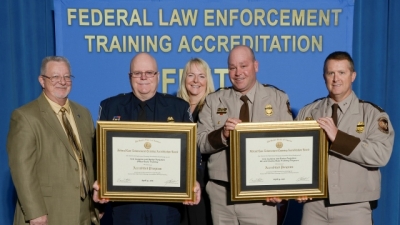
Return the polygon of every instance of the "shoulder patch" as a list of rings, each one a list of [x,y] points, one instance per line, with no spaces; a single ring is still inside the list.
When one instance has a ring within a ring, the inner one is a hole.
[[[280,89],[273,85],[269,84],[261,84],[265,87],[270,87],[275,89],[284,93],[286,93],[286,92]]]
[[[385,117],[380,117],[378,120],[378,129],[382,132],[386,134],[390,133],[389,132],[388,119]]]
[[[385,112],[382,108],[375,104],[371,102],[367,101],[366,101],[359,99],[360,104],[361,103],[364,103],[372,105],[374,108],[378,109],[381,113],[384,112]]]
[[[222,87],[218,89],[214,92],[217,92],[221,90],[228,90],[234,88],[232,87]]]

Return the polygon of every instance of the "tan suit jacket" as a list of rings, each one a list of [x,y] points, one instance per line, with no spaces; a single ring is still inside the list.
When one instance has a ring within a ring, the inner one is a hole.
[[[71,146],[60,122],[45,97],[43,92],[37,99],[17,109],[12,113],[7,143],[10,170],[18,198],[14,219],[14,224],[18,225],[29,224],[29,220],[48,214],[48,224],[53,225],[61,225],[80,224],[80,210],[88,214],[89,222],[84,224],[90,224],[90,209],[80,209],[80,185],[78,164]],[[73,113],[86,161],[90,187],[94,180],[94,165],[93,150],[94,130],[93,121],[90,112],[85,108],[76,103],[69,101]]]
[[[199,115],[198,130],[198,143],[201,153],[206,154],[211,154],[208,163],[209,174],[211,179],[224,181],[228,181],[229,146],[221,146],[216,148],[210,143],[209,138],[210,133],[223,127],[227,118],[239,118],[238,103],[236,94],[233,89],[229,88],[230,89],[222,89],[207,96],[205,105]],[[290,110],[288,96],[282,91],[270,86],[264,86],[256,81],[256,86],[255,95],[252,112],[252,122],[292,121],[293,119]],[[271,105],[273,111],[271,115],[267,115],[265,107],[267,105]],[[218,109],[226,109],[226,113],[222,114],[218,113]]]
[[[361,202],[376,200],[380,198],[381,182],[381,176],[379,168],[387,164],[390,158],[392,152],[394,140],[394,131],[388,116],[386,112],[371,103],[360,101],[353,91],[351,95],[343,104],[349,104],[347,111],[339,118],[338,125],[339,132],[331,146],[328,165],[328,178],[329,198],[330,204],[335,204]],[[316,120],[322,117],[331,117],[332,112],[328,97],[316,101],[302,108],[297,115],[296,120],[308,120],[312,119]],[[386,126],[380,125],[382,121],[386,121]]]

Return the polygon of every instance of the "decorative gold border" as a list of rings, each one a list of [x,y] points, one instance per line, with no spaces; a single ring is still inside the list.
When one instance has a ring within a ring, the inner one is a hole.
[[[236,125],[235,130],[231,131],[230,136],[230,155],[231,197],[232,201],[264,200],[268,197],[280,197],[286,199],[295,199],[300,196],[307,196],[313,198],[327,198],[327,165],[329,144],[325,133],[315,120],[313,121],[301,121],[279,122],[251,123],[240,123]],[[241,184],[242,180],[240,175],[242,169],[240,161],[240,135],[246,133],[264,132],[277,133],[287,132],[290,131],[290,135],[293,136],[293,132],[303,132],[318,131],[319,137],[318,146],[319,144],[319,162],[318,171],[318,188],[312,189],[293,189],[277,190],[273,189],[252,191],[245,191],[241,190]]]
[[[196,149],[197,127],[196,123],[168,123],[146,122],[133,122],[111,121],[97,121],[96,139],[97,149],[97,179],[100,187],[99,194],[100,198],[106,198],[112,201],[133,201],[156,202],[183,202],[187,200],[194,201],[195,197],[193,190],[196,180]],[[186,159],[181,159],[186,161],[186,187],[184,192],[139,192],[111,191],[107,189],[107,170],[111,169],[107,167],[107,152],[111,149],[106,149],[107,143],[106,139],[108,131],[117,132],[130,132],[157,133],[163,132],[166,133],[181,133],[186,134],[187,143],[186,154]]]

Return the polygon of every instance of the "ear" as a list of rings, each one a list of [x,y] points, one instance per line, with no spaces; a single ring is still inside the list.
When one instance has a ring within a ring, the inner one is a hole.
[[[160,80],[160,72],[157,72],[156,76],[157,78],[157,87],[158,89],[158,85]]]
[[[45,83],[43,76],[39,75],[38,78],[38,80],[42,88],[43,90],[44,88],[44,81]]]
[[[254,61],[254,66],[255,72],[258,72],[258,69],[259,65],[257,60]]]
[[[352,76],[351,74],[352,78],[352,81],[353,83],[356,77],[356,72],[352,72]]]

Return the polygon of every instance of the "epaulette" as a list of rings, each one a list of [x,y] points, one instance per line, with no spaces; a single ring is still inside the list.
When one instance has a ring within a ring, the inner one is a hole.
[[[375,104],[371,102],[367,101],[366,101],[359,99],[359,103],[367,103],[371,105],[375,108],[378,109],[381,113],[384,112],[385,112],[382,108]]]
[[[322,97],[320,98],[319,98],[313,101],[312,103],[319,101],[327,97]]]
[[[228,90],[234,88],[232,87],[221,87],[214,92],[217,92],[221,90]]]
[[[322,97],[320,98],[319,98],[310,103],[309,103],[304,106],[307,106],[321,100],[325,99],[327,97]]]
[[[286,93],[286,92],[280,89],[273,85],[269,84],[261,84],[265,87],[269,87],[279,90],[277,91],[282,91],[280,92]]]

